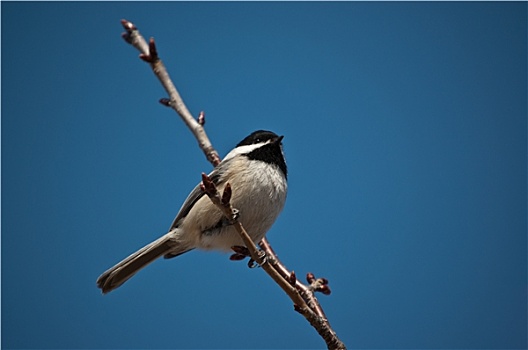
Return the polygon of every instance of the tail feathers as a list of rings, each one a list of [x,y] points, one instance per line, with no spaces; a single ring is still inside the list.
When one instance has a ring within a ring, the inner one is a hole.
[[[103,273],[97,280],[97,284],[104,294],[105,294],[119,287],[141,269],[161,256],[169,254],[174,255],[180,255],[192,249],[182,245],[177,241],[176,233],[172,231],[137,251]]]

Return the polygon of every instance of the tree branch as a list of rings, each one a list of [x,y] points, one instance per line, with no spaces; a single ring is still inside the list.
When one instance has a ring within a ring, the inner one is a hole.
[[[121,23],[126,31],[122,36],[126,41],[140,51],[140,58],[150,64],[153,71],[169,95],[169,99],[161,99],[160,103],[171,107],[177,112],[196,138],[200,147],[208,160],[215,166],[220,163],[220,158],[206,134],[203,127],[205,118],[201,117],[201,124],[194,118],[187,108],[169,76],[168,72],[163,63],[159,58],[154,39],[150,38],[148,45],[145,40],[139,32],[137,28],[133,23],[123,19]]]
[[[298,281],[294,272],[287,269],[280,261],[265,237],[259,244],[263,250],[259,250],[238,220],[238,211],[230,205],[231,189],[229,184],[225,185],[224,192],[221,196],[214,184],[206,174],[202,174],[202,181],[201,188],[230,221],[241,236],[251,258],[259,264],[286,293],[294,303],[294,309],[305,317],[325,341],[329,349],[346,349],[344,343],[340,341],[335,332],[331,327],[314,293],[321,292],[326,295],[330,294],[327,280],[323,278],[316,279],[312,273],[307,274],[308,287]],[[197,120],[190,113],[179,94],[158,54],[154,39],[150,38],[148,45],[133,23],[123,19],[121,23],[126,32],[122,34],[125,41],[135,47],[140,53],[139,57],[150,65],[153,71],[169,95],[169,99],[165,98],[160,99],[160,103],[174,109],[183,120],[194,135],[206,158],[215,166],[219,164],[221,159],[207,136],[203,127],[205,123],[205,117],[202,111]],[[245,255],[238,252],[232,256],[232,260],[238,260]]]

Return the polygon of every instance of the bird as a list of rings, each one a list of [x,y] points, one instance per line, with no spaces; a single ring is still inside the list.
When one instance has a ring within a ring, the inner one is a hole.
[[[288,173],[282,145],[283,137],[266,130],[256,130],[246,137],[235,146],[208,176],[221,193],[228,182],[232,188],[231,205],[238,210],[239,220],[255,243],[261,241],[276,220],[285,205],[287,194],[287,177]],[[189,194],[166,233],[121,261],[101,274],[97,280],[97,286],[105,294],[119,287],[143,268],[155,260],[162,257],[168,259],[176,257],[195,249],[207,250],[228,251],[235,246],[245,246],[237,231],[220,210],[211,201],[198,184]]]

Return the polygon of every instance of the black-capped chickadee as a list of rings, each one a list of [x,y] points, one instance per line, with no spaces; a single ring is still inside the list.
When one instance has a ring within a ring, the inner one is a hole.
[[[287,192],[287,169],[281,143],[283,137],[269,131],[260,130],[254,132],[242,140],[209,175],[221,194],[227,182],[231,184],[232,190],[231,205],[239,211],[240,221],[256,244],[263,239],[283,208]],[[110,292],[121,285],[141,269],[159,257],[172,258],[194,249],[216,250],[229,251],[232,246],[244,246],[238,233],[220,211],[204,193],[198,184],[188,196],[166,234],[134,253],[106,271],[98,278],[97,284],[103,293]]]

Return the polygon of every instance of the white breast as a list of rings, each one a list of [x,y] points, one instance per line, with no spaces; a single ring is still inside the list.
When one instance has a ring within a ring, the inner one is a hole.
[[[228,177],[233,191],[231,202],[232,206],[240,211],[239,220],[255,243],[260,241],[271,227],[284,207],[287,191],[287,183],[283,173],[275,166],[256,161],[250,167],[242,166],[247,164],[234,158],[234,163],[230,167],[230,173]],[[244,245],[237,231],[231,226],[225,226],[216,230],[201,234],[198,248],[228,250],[235,245]],[[210,201],[207,197],[200,200]],[[223,192],[223,185],[218,189]]]

